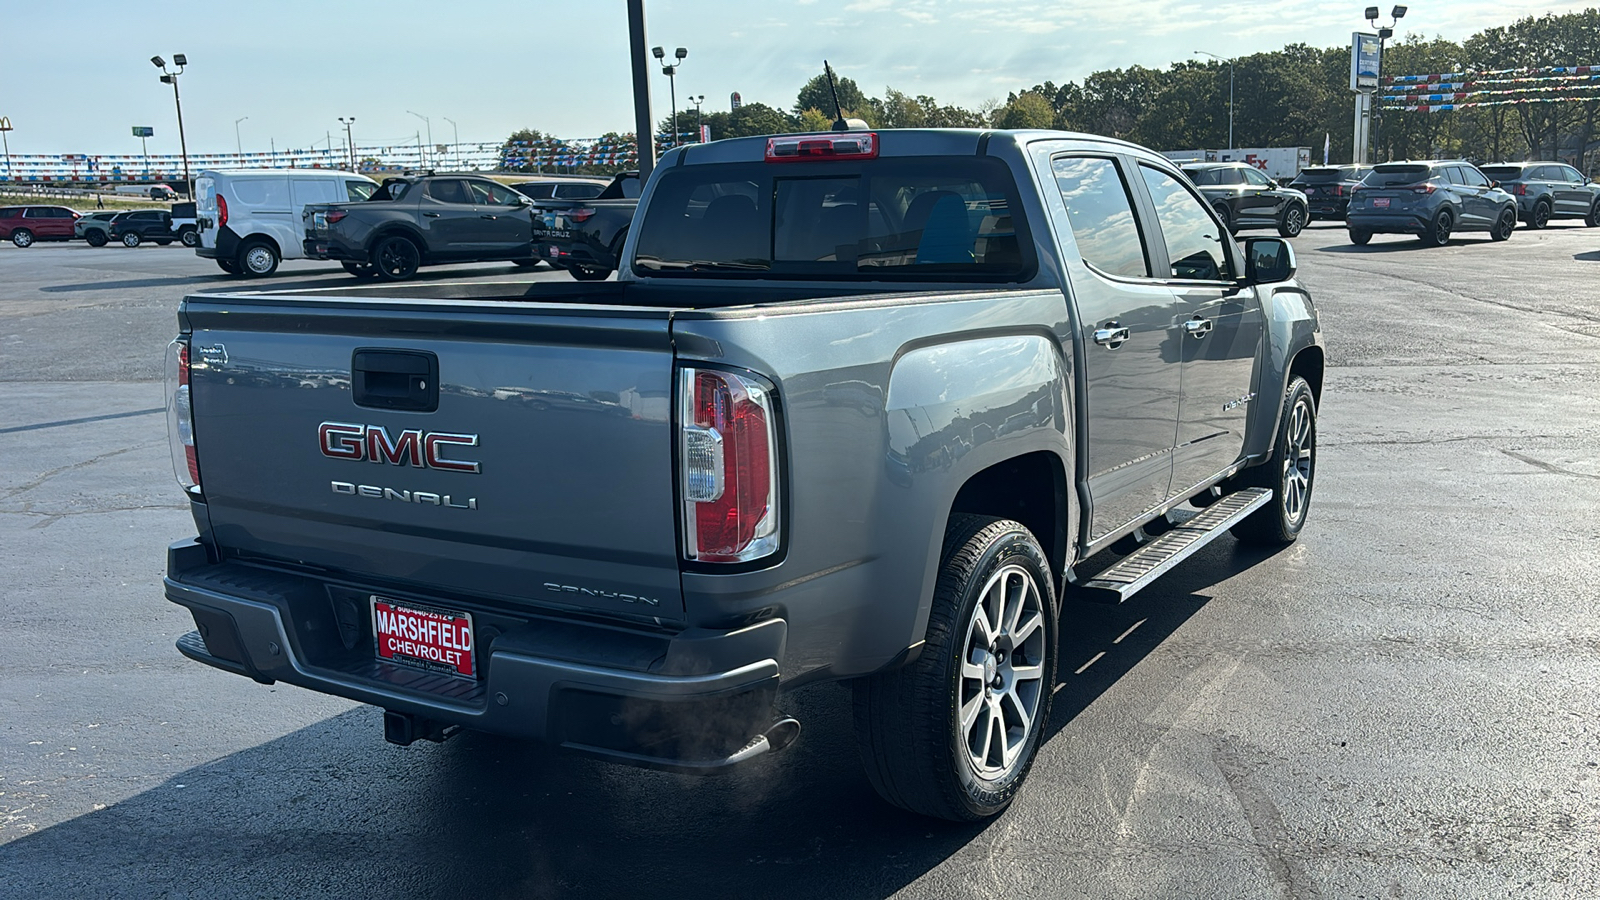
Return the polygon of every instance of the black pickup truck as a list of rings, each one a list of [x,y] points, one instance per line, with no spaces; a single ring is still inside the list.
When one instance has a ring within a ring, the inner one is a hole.
[[[640,189],[639,172],[627,171],[618,174],[598,197],[588,200],[555,199],[535,201],[534,235],[537,257],[570,272],[577,280],[603,280],[615,270],[638,204]]]
[[[387,178],[381,188],[365,201],[310,204],[303,209],[305,236],[303,247],[306,258],[340,261],[352,275],[395,281],[409,279],[421,266],[445,263],[505,260],[529,267],[537,264],[532,249],[530,199],[490,179],[456,175]]]

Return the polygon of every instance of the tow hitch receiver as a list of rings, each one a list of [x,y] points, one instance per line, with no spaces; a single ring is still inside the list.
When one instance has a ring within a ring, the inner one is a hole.
[[[418,740],[425,740],[437,743],[442,743],[460,731],[461,725],[445,725],[407,713],[386,710],[384,714],[384,735],[387,742],[402,746],[408,746]]]

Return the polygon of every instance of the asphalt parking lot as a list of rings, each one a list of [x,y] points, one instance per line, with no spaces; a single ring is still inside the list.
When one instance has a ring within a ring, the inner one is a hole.
[[[159,379],[182,294],[236,282],[182,248],[0,247],[0,807],[0,897],[335,897],[1326,898],[1592,898],[1600,888],[1600,351],[1600,230],[1562,224],[1497,243],[1469,234],[1438,250],[1395,236],[1352,247],[1339,226],[1316,224],[1295,240],[1301,278],[1320,304],[1331,367],[1322,403],[1320,467],[1308,530],[1292,549],[1269,556],[1221,539],[1123,607],[1067,606],[1057,700],[1047,742],[1020,799],[996,821],[960,828],[895,811],[872,794],[853,748],[847,691],[831,684],[796,692],[785,709],[806,725],[796,746],[721,779],[699,779],[621,768],[476,735],[403,749],[383,743],[380,711],[282,685],[267,687],[184,660],[172,645],[193,623],[161,595],[165,545],[194,531],[170,471]],[[479,265],[424,270],[424,279],[567,279],[561,273]],[[269,288],[350,282],[339,269],[287,262]]]

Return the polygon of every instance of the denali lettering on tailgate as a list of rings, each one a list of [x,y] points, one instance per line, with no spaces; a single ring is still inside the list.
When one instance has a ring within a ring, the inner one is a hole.
[[[481,462],[447,458],[444,454],[446,448],[462,446],[479,446],[479,436],[475,434],[427,432],[417,429],[403,430],[397,439],[390,437],[384,426],[325,422],[319,426],[319,443],[322,454],[330,458],[379,463],[477,474],[481,473]]]

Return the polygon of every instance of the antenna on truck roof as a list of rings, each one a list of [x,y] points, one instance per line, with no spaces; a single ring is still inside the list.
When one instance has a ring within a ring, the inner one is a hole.
[[[825,74],[835,108],[836,117],[831,127],[833,132],[866,131],[869,127],[865,121],[858,119],[844,117],[841,104],[838,95],[833,71],[827,60],[824,60]]]

